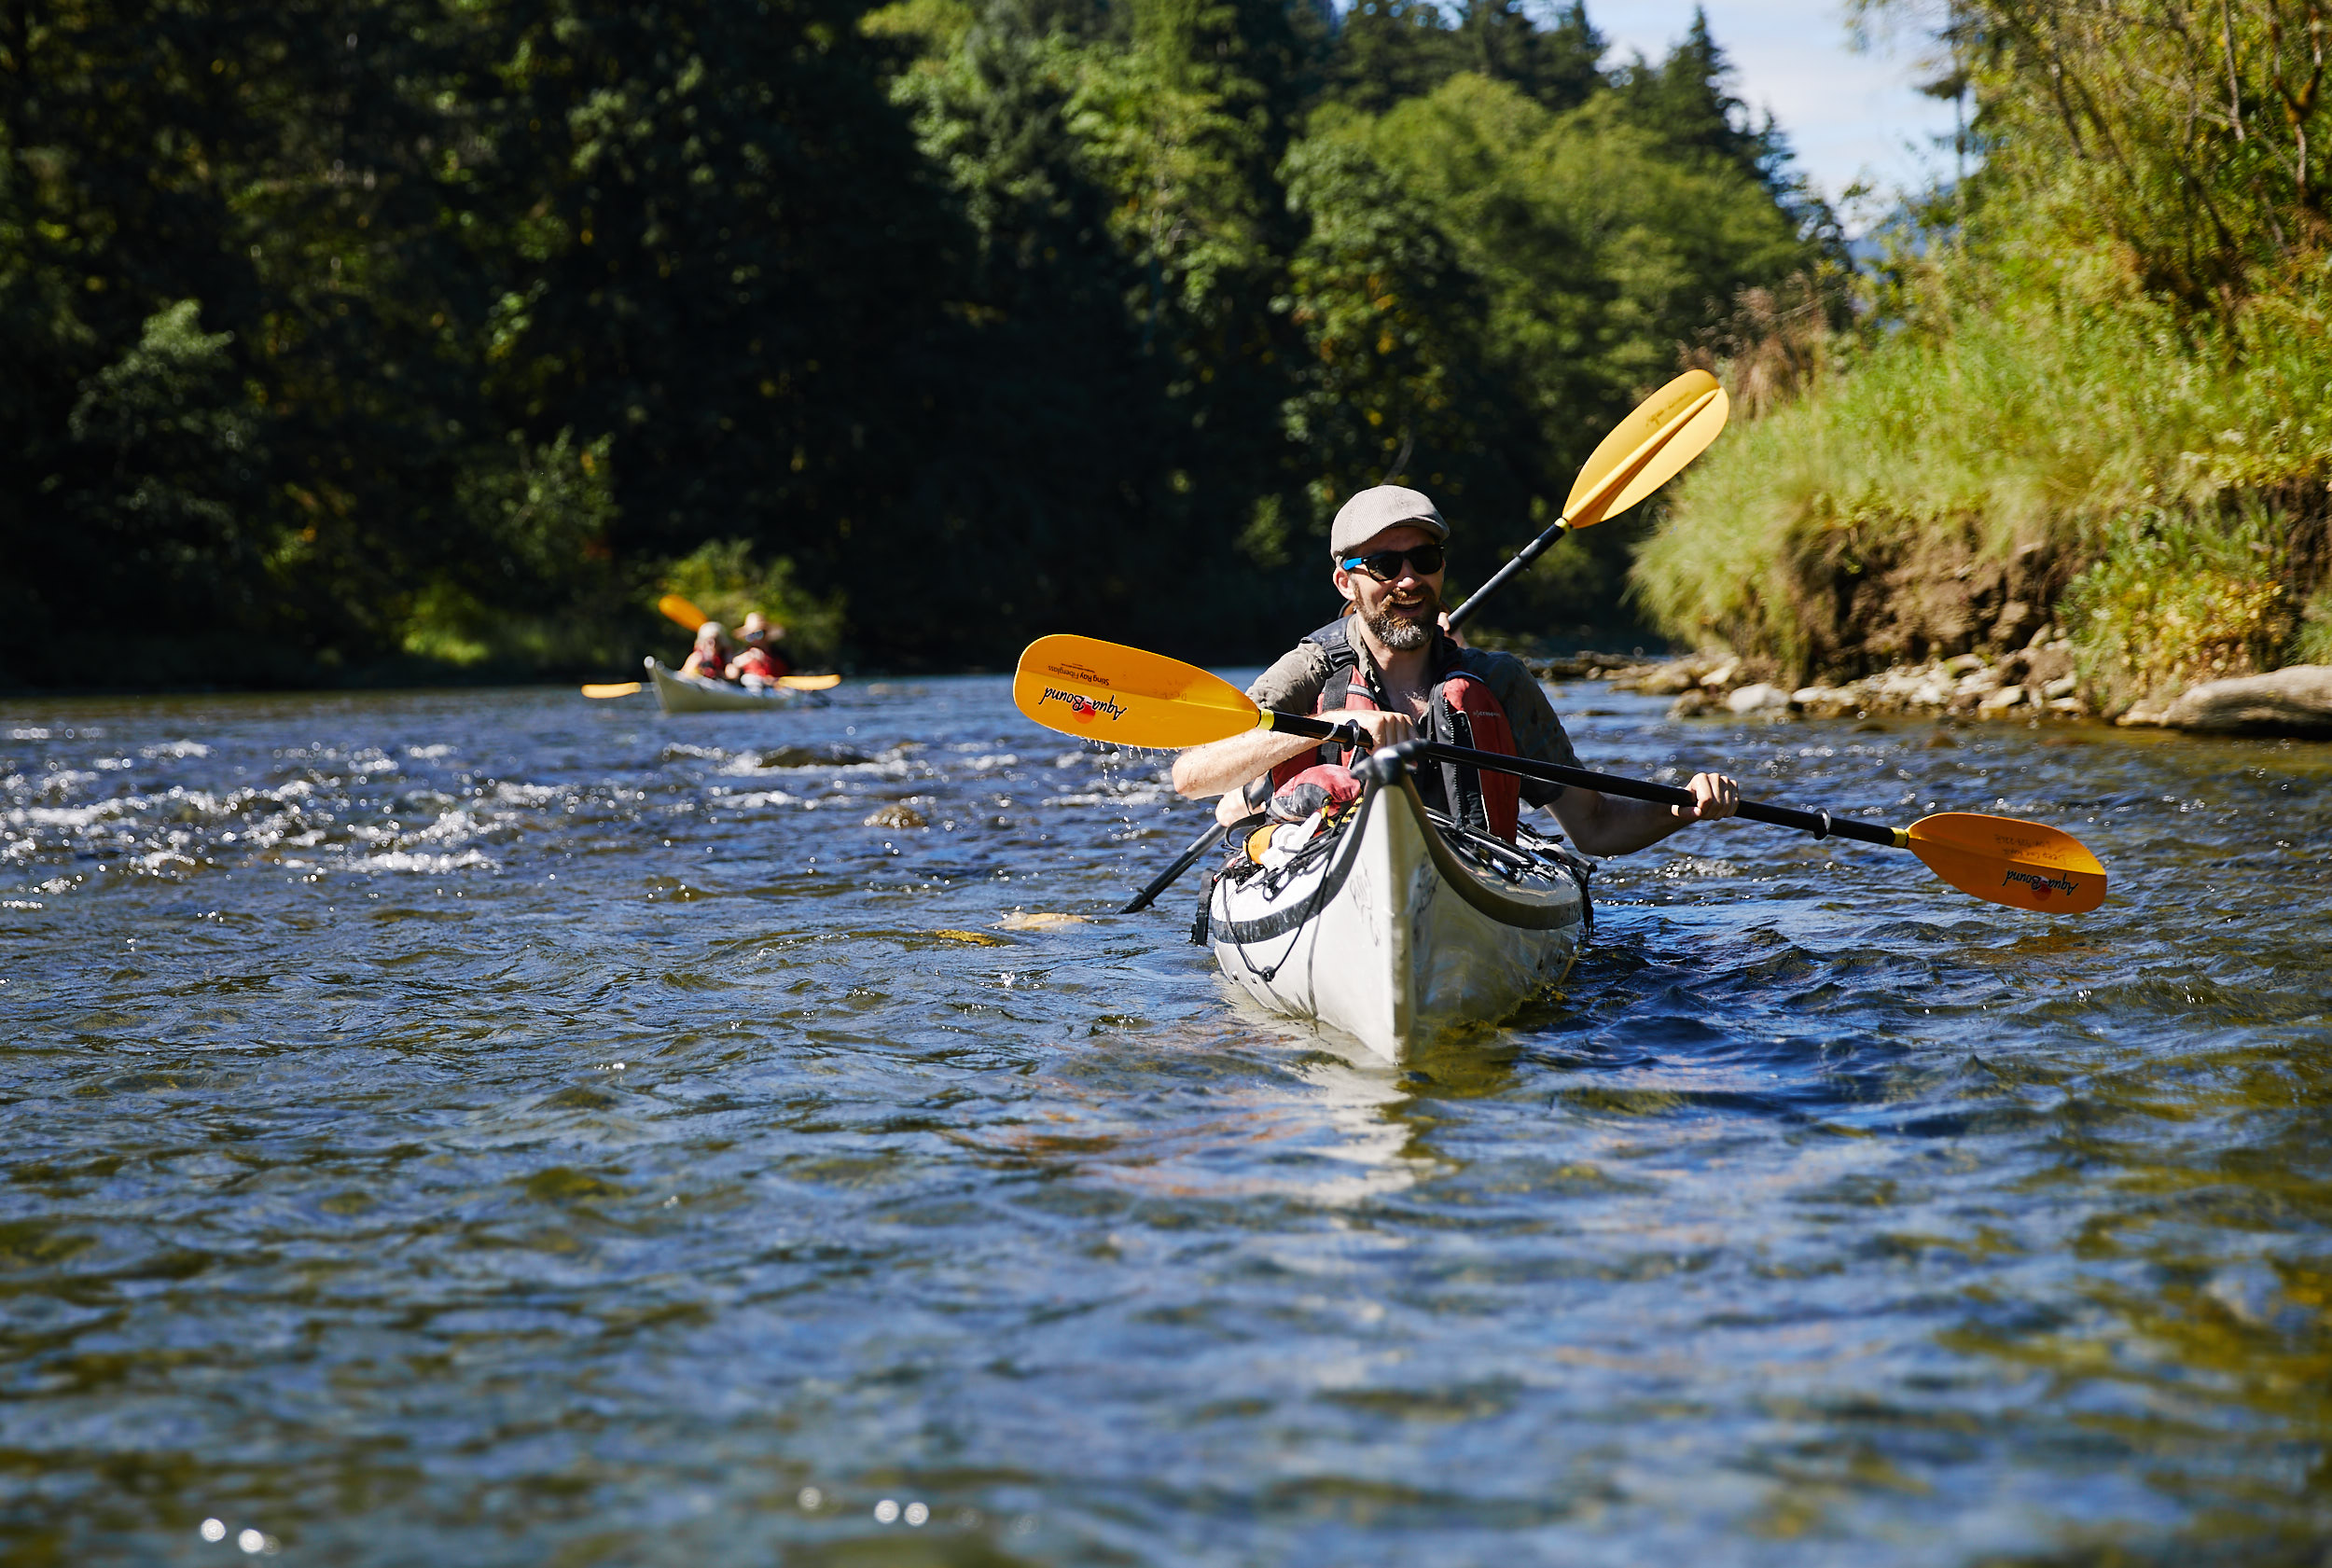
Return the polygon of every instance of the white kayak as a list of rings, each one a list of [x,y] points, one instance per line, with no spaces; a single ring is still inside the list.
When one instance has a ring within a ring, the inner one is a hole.
[[[1282,870],[1222,875],[1207,896],[1207,933],[1222,971],[1268,1009],[1343,1031],[1388,1060],[1401,1062],[1410,1048],[1464,1024],[1496,1022],[1568,971],[1588,928],[1587,863],[1548,841],[1480,844],[1436,827],[1406,770],[1369,784],[1325,845],[1312,847]]]
[[[669,714],[716,711],[770,711],[798,706],[812,694],[787,687],[773,686],[752,687],[673,672],[651,656],[643,660],[662,713]]]

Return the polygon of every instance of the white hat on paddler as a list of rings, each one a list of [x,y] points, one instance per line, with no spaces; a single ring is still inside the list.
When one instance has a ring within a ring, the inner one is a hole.
[[[1329,542],[1332,560],[1341,562],[1354,549],[1388,528],[1411,525],[1431,534],[1437,540],[1446,541],[1451,531],[1434,503],[1421,492],[1400,486],[1381,485],[1358,492],[1346,502],[1333,520]]]

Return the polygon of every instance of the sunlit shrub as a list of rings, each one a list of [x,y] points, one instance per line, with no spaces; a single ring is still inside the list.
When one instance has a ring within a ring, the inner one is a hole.
[[[2332,589],[2312,595],[2298,616],[2289,655],[2289,662],[2303,664],[2332,664]]]
[[[2187,685],[2273,668],[2290,631],[2291,618],[2281,575],[2286,524],[2260,508],[2248,508],[2232,522],[2191,512],[2150,510],[2119,520],[2107,534],[2100,558],[2070,585],[2060,607],[2085,686],[2105,712],[2118,712],[2140,701],[2168,699]]]
[[[819,598],[798,584],[792,562],[783,557],[765,562],[756,559],[749,540],[712,540],[667,565],[661,582],[661,591],[681,595],[732,630],[754,609],[788,629],[780,651],[798,669],[830,664],[840,645],[844,623],[844,602],[840,594]]]
[[[2320,392],[2332,379],[2325,284],[2305,280],[2243,304],[2229,326],[2179,321],[2166,306],[2081,276],[2010,277],[1963,263],[1936,269],[1909,325],[1833,346],[1827,369],[1803,394],[1759,419],[1742,419],[1673,487],[1667,522],[1641,553],[1632,576],[1637,599],[1671,637],[1773,655],[1792,667],[1852,659],[1861,650],[1836,646],[1842,602],[1886,580],[1929,584],[1974,573],[2010,576],[2045,596],[2110,548],[2138,516],[2219,518],[2243,498],[2316,493],[2332,468],[2332,430]],[[2228,633],[2245,646],[2256,634],[2248,620]],[[2251,657],[2272,668],[2275,650]]]

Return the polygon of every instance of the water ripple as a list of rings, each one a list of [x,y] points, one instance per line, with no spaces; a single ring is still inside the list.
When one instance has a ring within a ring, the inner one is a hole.
[[[18,703],[0,721],[0,1089],[13,1136],[0,1161],[0,1541],[10,1560],[206,1561],[252,1529],[291,1556],[341,1562],[1436,1561],[1856,1563],[2314,1561],[2332,1536],[2322,1480],[2332,1413],[2332,996],[2319,928],[2332,907],[2332,747],[2003,727],[1669,725],[1656,702],[1597,692],[1575,730],[1591,764],[1659,777],[1727,767],[1770,798],[1889,818],[1951,807],[2035,816],[2076,831],[2116,871],[2114,898],[2086,922],[2035,920],[1960,899],[1902,854],[1728,824],[1603,867],[1600,936],[1558,992],[1395,1068],[1255,1013],[1185,940],[1186,894],[1138,918],[1114,911],[1203,820],[1163,787],[1160,756],[1062,745],[1013,715],[999,680],[844,687],[827,709],[683,719],[546,692]]]

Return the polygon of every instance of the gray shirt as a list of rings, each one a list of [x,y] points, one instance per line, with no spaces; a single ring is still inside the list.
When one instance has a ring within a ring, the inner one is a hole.
[[[1571,767],[1580,766],[1569,738],[1542,687],[1520,660],[1505,653],[1444,645],[1451,665],[1484,681],[1506,715],[1519,756]],[[1321,645],[1306,640],[1273,663],[1248,689],[1247,695],[1262,708],[1312,715],[1334,666],[1330,656]],[[1562,793],[1563,785],[1530,779],[1518,780],[1522,799],[1534,806],[1548,806]],[[1359,663],[1359,677],[1377,687],[1376,672],[1365,645],[1355,636],[1350,645]]]

